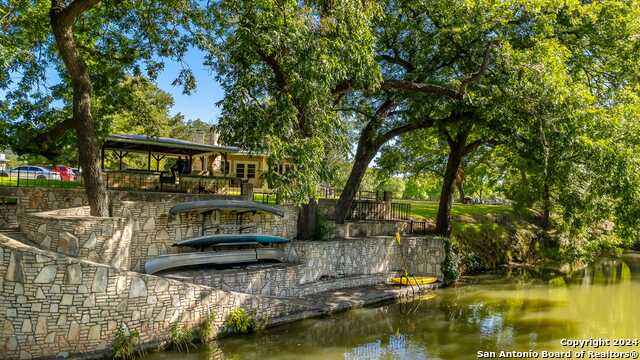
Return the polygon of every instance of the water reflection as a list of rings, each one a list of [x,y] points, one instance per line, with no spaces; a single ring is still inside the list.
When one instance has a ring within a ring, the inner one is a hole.
[[[273,329],[248,337],[222,339],[217,347],[178,357],[189,359],[261,359],[344,359],[349,360],[372,359],[475,359],[477,351],[525,351],[532,350],[567,351],[558,344],[561,338],[615,337],[619,338],[640,337],[640,329],[633,320],[640,291],[640,256],[631,255],[619,260],[606,260],[570,276],[553,273],[536,273],[517,271],[507,274],[472,277],[462,286],[442,290],[421,298],[371,308],[359,309],[325,318],[308,320]],[[153,360],[178,358],[176,354],[163,353],[150,356]]]

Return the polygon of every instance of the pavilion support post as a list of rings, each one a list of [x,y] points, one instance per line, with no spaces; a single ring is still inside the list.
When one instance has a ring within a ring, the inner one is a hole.
[[[122,170],[122,162],[123,156],[124,156],[122,152],[118,152],[117,157],[118,155],[119,161],[119,170]]]
[[[104,165],[105,151],[104,147],[105,146],[101,147],[101,170],[104,170]]]
[[[151,167],[151,154],[152,156],[150,149],[148,152],[148,171],[150,171]]]
[[[166,157],[166,155],[158,155],[152,154],[153,159],[156,161],[156,171],[160,171],[159,170],[160,161]]]
[[[221,167],[223,167],[222,171],[225,178],[226,177],[228,172],[227,173],[228,160],[228,153],[226,152],[223,153],[224,161],[224,165]]]
[[[188,164],[189,174],[193,173],[192,172],[192,164],[193,156],[191,155],[189,155],[189,162]]]

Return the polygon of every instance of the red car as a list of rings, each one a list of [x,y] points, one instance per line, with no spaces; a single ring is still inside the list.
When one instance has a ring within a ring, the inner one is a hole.
[[[62,165],[56,165],[52,167],[52,171],[58,172],[60,176],[62,180],[63,181],[73,181],[77,178],[73,170],[69,167]]]

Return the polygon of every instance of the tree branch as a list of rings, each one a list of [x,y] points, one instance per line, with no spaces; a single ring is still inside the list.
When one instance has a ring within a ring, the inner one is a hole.
[[[257,44],[253,44],[256,52],[259,55],[263,62],[265,62],[274,73],[276,83],[281,90],[287,89],[289,85],[288,82],[287,77],[274,56],[269,55],[260,48]]]
[[[349,79],[350,80],[345,80],[337,84],[332,90],[332,94],[337,95],[341,95],[345,93],[351,89],[352,85],[352,81]]]
[[[452,147],[454,143],[454,140],[449,132],[444,125],[441,125],[438,130],[445,139],[450,147]]]
[[[60,19],[64,24],[69,25],[73,24],[76,18],[80,16],[84,12],[90,9],[94,6],[100,2],[100,0],[75,0],[65,7],[64,5],[64,1],[60,0],[52,0],[52,11],[56,11]]]
[[[463,152],[464,154],[465,155],[466,155],[474,151],[480,146],[484,144],[486,142],[482,139],[479,139],[466,145]]]
[[[378,142],[382,144],[385,143],[395,137],[414,130],[422,129],[430,127],[434,125],[434,120],[430,118],[426,118],[419,121],[406,124],[393,128],[388,131],[380,136]]]
[[[459,93],[463,94],[466,90],[467,86],[477,81],[486,71],[488,67],[490,60],[491,51],[495,44],[494,42],[490,42],[486,47],[484,53],[483,60],[478,70],[475,72],[468,78],[462,81],[460,88]]]
[[[404,80],[384,80],[381,86],[382,90],[416,92],[432,95],[440,95],[445,96],[459,100],[463,98],[463,94],[457,91],[444,86],[432,84],[422,83]]]
[[[397,56],[392,56],[382,54],[384,55],[379,55],[380,59],[390,63],[402,66],[407,72],[411,72],[416,68],[410,62],[401,58]]]
[[[337,97],[334,100],[334,105],[339,103],[346,93],[351,89],[352,85],[352,81],[349,79],[350,80],[345,80],[337,84],[332,90],[331,93]]]
[[[46,129],[46,131],[37,135],[34,140],[36,142],[42,147],[49,147],[49,145],[57,141],[66,134],[66,132],[74,127],[73,118],[66,118],[66,119],[53,125],[52,127]]]

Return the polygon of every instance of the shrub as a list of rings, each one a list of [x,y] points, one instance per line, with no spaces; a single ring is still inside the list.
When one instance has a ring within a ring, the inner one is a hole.
[[[189,347],[195,347],[194,340],[194,336],[193,331],[187,329],[176,322],[171,326],[170,341],[170,346],[174,349],[180,352],[186,351],[187,352],[189,351]]]
[[[214,338],[216,333],[216,329],[215,324],[216,316],[215,312],[211,312],[205,320],[202,325],[200,329],[199,336],[201,343],[205,343]]]
[[[224,324],[227,331],[232,334],[245,334],[254,331],[256,328],[256,322],[254,317],[250,315],[242,308],[236,308],[230,312]]]
[[[113,359],[130,360],[140,358],[144,353],[139,349],[140,341],[140,336],[138,331],[127,331],[124,326],[119,326],[116,332],[112,347]]]
[[[312,236],[313,240],[320,241],[328,240],[333,237],[335,230],[334,226],[323,214],[316,213],[316,218],[315,225]]]
[[[444,244],[445,256],[442,265],[443,278],[445,285],[448,285],[454,283],[459,279],[460,275],[460,258],[456,247],[449,238],[442,238]]]

